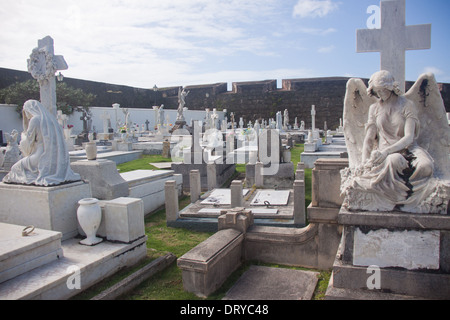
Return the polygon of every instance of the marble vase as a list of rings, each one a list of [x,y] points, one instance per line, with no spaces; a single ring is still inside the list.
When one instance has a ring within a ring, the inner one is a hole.
[[[96,160],[97,154],[97,147],[95,142],[87,142],[85,148],[87,160]]]
[[[80,244],[85,245],[92,246],[98,244],[104,240],[95,236],[100,225],[102,216],[101,209],[99,204],[99,200],[95,198],[86,198],[78,201],[79,207],[77,211],[77,215],[78,221],[81,227],[87,236],[84,240],[80,241]]]

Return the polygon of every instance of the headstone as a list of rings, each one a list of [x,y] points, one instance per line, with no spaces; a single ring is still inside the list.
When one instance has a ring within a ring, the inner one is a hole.
[[[200,197],[201,193],[201,182],[200,171],[198,170],[191,170],[190,173],[190,191],[191,203],[195,203]]]
[[[165,182],[165,201],[166,215],[166,219],[168,222],[177,220],[179,214],[178,193],[176,181],[172,180],[170,180]]]
[[[243,196],[242,191],[243,193],[243,188],[242,181],[236,180],[232,181],[230,188],[231,190],[231,206],[232,208],[241,207],[243,206]]]
[[[419,50],[431,48],[431,24],[409,26],[405,26],[406,22],[405,12],[406,8],[405,0],[393,0],[389,1],[381,1],[381,29],[367,29],[357,30],[357,52],[381,52],[381,66],[380,70],[386,70],[391,72],[398,83],[402,92],[405,92],[405,50]]]
[[[293,185],[294,201],[294,224],[297,225],[305,225],[306,223],[305,204],[305,184],[303,180],[296,180]]]

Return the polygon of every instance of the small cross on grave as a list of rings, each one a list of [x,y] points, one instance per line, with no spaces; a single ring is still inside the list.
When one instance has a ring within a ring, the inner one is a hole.
[[[42,105],[46,107],[48,111],[56,117],[56,88],[55,73],[59,70],[65,70],[69,68],[63,56],[58,56],[54,55],[54,44],[53,39],[49,36],[48,36],[38,41],[38,47],[33,50],[28,61],[28,71],[31,73],[32,77],[38,81],[40,86],[40,98]]]
[[[405,0],[385,0],[381,2],[381,29],[367,29],[357,30],[357,52],[381,52],[381,70],[388,70],[394,77],[399,84],[400,88],[404,93],[405,87],[405,55],[406,50],[419,50],[431,48],[431,24],[406,26],[406,16],[405,12],[406,8]]]
[[[145,121],[146,131],[149,131],[149,123],[150,123],[148,119]]]

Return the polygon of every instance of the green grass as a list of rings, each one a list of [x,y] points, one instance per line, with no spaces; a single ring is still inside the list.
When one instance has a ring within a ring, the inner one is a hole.
[[[161,155],[142,155],[139,159],[124,163],[117,165],[117,167],[120,173],[123,173],[136,170],[157,170],[159,169],[149,163],[169,162],[173,161],[169,158],[162,157]]]
[[[176,256],[180,257],[203,241],[210,237],[213,233],[191,231],[180,228],[170,228],[166,226],[165,210],[162,209],[145,218],[145,230],[148,238],[147,245],[147,258],[137,266],[121,271],[77,296],[73,299],[89,299],[155,259],[170,252]],[[181,271],[175,263],[141,284],[130,293],[119,299],[126,300],[202,300],[193,294],[184,291]],[[231,275],[220,289],[209,297],[208,300],[217,300],[222,299],[228,290],[251,265],[260,265],[307,270],[303,268],[289,267],[272,264],[265,264],[247,261]],[[147,170],[156,169],[148,163],[153,162],[167,162],[172,160],[158,156],[147,156],[143,155],[140,159],[119,165],[120,172],[124,172],[141,169]],[[319,281],[315,292],[314,299],[323,300],[331,273],[325,271],[311,270],[319,272]],[[311,169],[305,169],[306,205],[308,206],[311,200]],[[292,159],[295,169],[300,159],[300,155],[303,151],[303,145],[297,145],[292,149]],[[180,210],[190,203],[189,197],[183,196],[180,200]],[[236,165],[237,174],[245,173],[245,165]]]

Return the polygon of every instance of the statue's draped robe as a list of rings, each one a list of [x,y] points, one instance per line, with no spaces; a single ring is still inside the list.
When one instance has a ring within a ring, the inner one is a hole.
[[[379,200],[374,202],[378,207],[381,203],[386,208],[372,208],[377,209],[391,210],[398,206],[414,208],[427,198],[435,187],[433,179],[433,161],[431,156],[415,142],[406,149],[400,152],[391,154],[380,164],[365,170],[362,174],[358,174],[353,181],[353,190],[370,193],[371,197]],[[407,119],[413,119],[415,124],[415,141],[420,133],[420,124],[417,109],[413,103],[408,103],[405,97],[401,96],[397,105],[390,107],[382,106],[378,103],[371,106],[369,112],[369,117],[366,127],[366,131],[372,126],[376,126],[377,136],[375,149],[381,151],[397,142],[404,137],[405,124]]]
[[[70,166],[70,159],[62,129],[58,123],[56,117],[52,115],[37,101],[33,100],[28,100],[24,106],[24,110],[30,115],[29,119],[24,112],[24,130],[20,147],[24,156],[25,157],[20,160],[12,167],[10,172],[4,177],[3,182],[8,183],[16,183],[20,184],[44,186],[58,185],[66,182],[77,181],[81,179],[79,175],[73,172]]]

